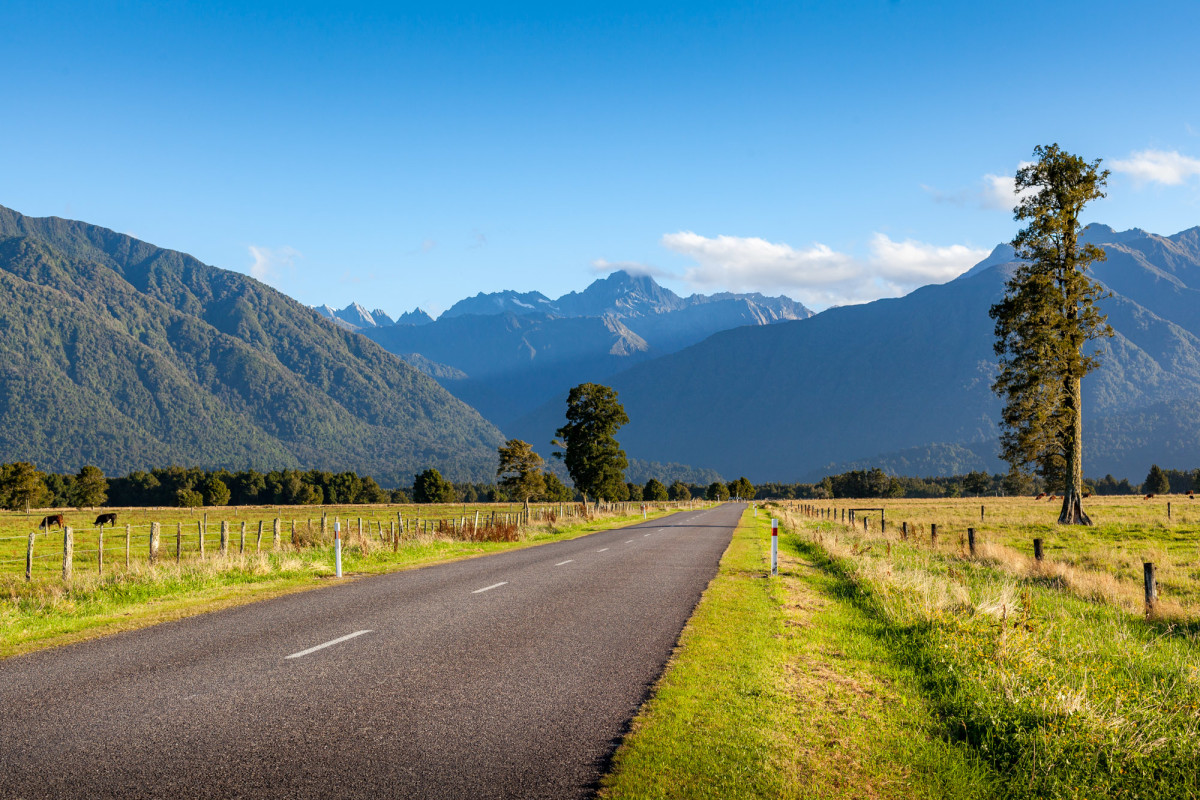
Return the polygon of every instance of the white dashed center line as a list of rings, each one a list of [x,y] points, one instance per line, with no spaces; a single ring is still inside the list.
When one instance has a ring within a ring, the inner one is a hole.
[[[499,587],[507,584],[509,582],[504,581],[479,589],[473,591],[472,593],[480,593],[488,591]]]
[[[628,540],[624,543],[631,543],[635,540]]]
[[[292,659],[302,657],[331,646],[373,631],[369,630],[361,630],[358,631],[292,654],[285,657],[287,659]]]
[[[566,564],[571,563],[575,560],[572,559],[569,559],[564,561],[555,564],[555,566],[561,566]]]
[[[600,549],[596,552],[604,552],[608,550],[610,548],[603,548],[601,549]]]

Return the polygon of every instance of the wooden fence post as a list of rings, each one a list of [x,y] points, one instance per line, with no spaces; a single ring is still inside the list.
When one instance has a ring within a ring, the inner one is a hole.
[[[980,519],[981,524],[984,520],[985,510],[985,506],[981,504]]]
[[[161,523],[155,521],[151,526],[151,530],[149,548],[149,564],[154,565],[157,560],[160,542]]]
[[[1149,613],[1154,609],[1157,601],[1157,590],[1155,572],[1154,566],[1152,562],[1144,562],[1144,587],[1146,611]]]
[[[103,550],[104,546],[103,539],[103,525],[99,526],[98,543],[98,574],[103,574]]]
[[[1033,538],[1033,544],[1035,560],[1040,562],[1044,560],[1043,541],[1041,538]]]
[[[261,545],[264,523],[260,518],[258,525],[256,544],[256,552],[261,552]]]
[[[282,529],[281,524],[281,519],[277,517],[273,522],[273,550],[279,550]]]
[[[182,523],[177,521],[176,551],[176,558],[177,566],[181,561],[182,533]]]
[[[130,568],[131,548],[131,524],[127,524],[125,534],[125,564],[127,572]]]
[[[73,559],[73,531],[71,527],[64,527],[64,535],[62,573],[63,581],[70,580],[72,575]]]
[[[242,520],[240,527],[239,555],[244,554],[246,534],[246,521]]]
[[[902,540],[907,540],[909,532],[908,525],[908,521],[903,521],[901,529],[901,536]]]
[[[975,528],[968,528],[967,535],[968,533],[968,544],[970,556],[973,557],[976,555],[976,547]]]
[[[294,548],[299,546],[299,541],[296,529],[295,521],[294,519],[290,521],[291,537],[291,542]]]
[[[228,552],[229,525],[227,520],[222,520],[220,530],[220,556],[226,556]]]
[[[937,524],[931,522],[931,546],[936,548],[937,544],[937,539],[938,533],[937,528]]]
[[[198,520],[197,524],[198,528],[198,535],[199,553],[202,560],[205,556],[205,551],[204,540],[205,528],[202,522]]]
[[[32,574],[32,570],[34,547],[36,532],[29,533],[26,558],[26,580],[31,582]]]

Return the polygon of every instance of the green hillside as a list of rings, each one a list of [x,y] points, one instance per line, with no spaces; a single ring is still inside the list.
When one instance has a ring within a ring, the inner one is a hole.
[[[376,477],[384,485],[410,481],[415,472],[432,465],[455,480],[492,478],[499,431],[420,372],[363,337],[342,330],[309,309],[258,281],[96,226],[54,218],[34,219],[0,208],[0,461],[28,460],[47,470],[72,471],[89,462],[111,473],[173,463],[213,467],[350,469]]]

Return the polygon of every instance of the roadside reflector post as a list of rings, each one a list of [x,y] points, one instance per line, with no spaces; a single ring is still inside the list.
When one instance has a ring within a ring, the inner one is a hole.
[[[334,540],[335,554],[335,575],[338,579],[342,577],[342,542],[340,536],[340,520],[335,520],[334,529],[335,536]]]
[[[772,517],[771,524],[771,573],[773,576],[778,574],[778,520]]]

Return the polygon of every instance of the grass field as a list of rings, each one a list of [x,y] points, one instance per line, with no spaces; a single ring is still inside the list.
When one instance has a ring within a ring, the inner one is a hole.
[[[332,577],[334,570],[332,539],[335,519],[342,520],[343,564],[346,577],[399,570],[573,537],[642,519],[639,503],[581,515],[581,507],[533,506],[529,525],[515,525],[521,506],[504,504],[467,506],[459,505],[258,508],[118,510],[118,526],[105,535],[105,570],[101,573],[97,556],[98,530],[75,530],[75,560],[71,579],[64,582],[61,572],[63,537],[57,530],[36,537],[35,554],[39,559],[31,581],[25,580],[25,552],[31,515],[0,515],[0,531],[21,531],[0,543],[9,545],[10,560],[0,572],[0,658],[278,595],[318,587]],[[158,564],[148,564],[149,525],[153,520],[162,526]],[[678,510],[679,504],[649,503],[646,513],[652,518]],[[224,556],[219,551],[221,521],[229,522],[229,550]],[[130,566],[125,563],[124,524],[133,525]],[[405,520],[404,535],[393,540],[391,524],[400,514]],[[95,513],[69,512],[67,522],[95,520]],[[176,529],[183,530],[181,559],[175,560]],[[282,534],[278,546],[273,542],[273,523],[279,517]],[[241,522],[248,522],[245,552],[241,552]],[[481,528],[473,535],[469,522],[479,512]],[[201,559],[198,540],[204,528],[206,553]],[[261,552],[257,547],[258,522],[264,522]],[[291,543],[292,520],[296,520],[298,545]],[[486,530],[482,525],[496,513],[497,525]],[[326,533],[321,534],[321,511],[328,514]],[[363,535],[358,534],[358,520],[363,519]]]
[[[1200,796],[1200,646],[1197,508],[1190,500],[1175,498],[1093,498],[1085,506],[1097,525],[1086,529],[1056,527],[1058,505],[1030,499],[844,501],[770,506],[734,540],[720,572],[685,633],[675,659],[620,750],[604,791],[611,797],[978,797],[1147,798]],[[766,516],[783,520],[780,577],[766,580]],[[1163,597],[1148,614],[1143,601],[1142,561],[1157,566]],[[881,532],[878,511],[860,512],[854,527],[840,523],[842,509],[883,505],[888,529]],[[1032,540],[1045,539],[1045,561],[1033,560]],[[975,557],[965,547],[968,526],[978,531]],[[836,523],[819,509],[837,509]],[[660,771],[679,780],[659,780]]]

